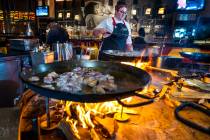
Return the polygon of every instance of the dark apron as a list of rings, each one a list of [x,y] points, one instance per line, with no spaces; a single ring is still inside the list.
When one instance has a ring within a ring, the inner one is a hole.
[[[113,24],[114,28],[112,33],[109,37],[105,38],[104,39],[101,47],[100,50],[98,59],[101,60],[106,60],[109,58],[106,58],[103,52],[105,50],[120,50],[125,51],[126,49],[126,41],[128,37],[129,33],[128,29],[125,24],[126,23],[117,23],[117,25],[114,19],[115,18],[112,18],[113,20]]]

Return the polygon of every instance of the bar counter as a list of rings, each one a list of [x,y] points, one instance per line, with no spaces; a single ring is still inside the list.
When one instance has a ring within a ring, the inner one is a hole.
[[[19,85],[19,87],[17,91],[18,94],[22,94],[23,92],[23,85],[21,79],[19,77],[19,73],[20,73],[22,68],[26,66],[30,66],[30,59],[29,52],[26,52],[14,50],[8,50],[7,54],[0,53],[0,80],[9,80],[17,82]]]
[[[6,57],[10,57],[21,56],[29,56],[29,52],[28,51],[24,51],[12,50],[11,49],[7,51],[7,54],[1,53],[0,54],[0,59],[2,59]]]

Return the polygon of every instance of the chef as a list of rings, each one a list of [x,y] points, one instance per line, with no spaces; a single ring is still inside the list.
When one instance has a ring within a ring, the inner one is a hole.
[[[106,50],[114,50],[129,51],[133,51],[132,41],[131,36],[131,30],[129,24],[125,19],[127,15],[127,6],[125,2],[123,1],[118,1],[115,7],[115,13],[114,17],[110,17],[104,20],[93,30],[93,34],[96,36],[100,36],[101,35],[104,37],[102,45],[100,49],[99,56],[99,60],[102,59],[103,59],[103,51]]]

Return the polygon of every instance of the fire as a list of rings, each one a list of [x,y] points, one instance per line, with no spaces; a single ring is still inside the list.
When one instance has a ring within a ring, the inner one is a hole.
[[[138,68],[140,68],[144,70],[145,70],[147,66],[151,66],[151,65],[153,61],[154,55],[153,57],[154,53],[158,53],[157,52],[153,52],[153,50],[148,48],[145,49],[142,50],[144,51],[142,51],[140,56],[135,60],[132,62],[120,62],[123,64],[134,66]],[[147,59],[145,63],[144,57],[147,57],[145,58]]]
[[[68,122],[72,130],[73,131],[75,136],[79,139],[80,139],[80,136],[78,134],[79,132],[76,126],[77,125],[77,121],[73,121],[73,120],[69,118],[69,115],[66,119],[66,122]]]
[[[86,115],[84,108],[79,105],[76,106],[76,111],[77,111],[79,118],[80,123],[81,122],[83,128],[88,128],[87,124],[85,120],[86,120],[86,116],[85,113]]]
[[[117,101],[111,101],[111,102],[95,103],[85,103],[85,108],[90,111],[95,115],[101,115],[105,116],[104,115],[116,112],[120,112],[121,110],[121,105],[119,105]],[[125,102],[131,102],[132,98],[133,97],[130,97],[122,100]]]
[[[91,120],[90,114],[91,115],[90,113],[92,112],[88,111],[85,115],[85,119],[88,125],[92,128],[96,127],[95,126]]]
[[[98,122],[94,120],[95,116],[102,118],[107,115],[109,114],[113,114],[117,112],[121,112],[122,106],[116,101],[105,102],[99,103],[82,103],[70,101],[66,101],[65,105],[65,109],[64,109],[67,115],[66,120],[75,136],[76,137],[79,139],[80,139],[79,132],[78,128],[81,127],[85,129],[87,129],[92,133],[94,129],[99,128],[95,126],[97,125],[100,125],[99,122]],[[132,98],[130,97],[122,100],[127,103],[132,101]],[[125,112],[128,111],[130,113],[132,113],[132,111],[127,109],[127,110],[125,108]],[[95,129],[94,132],[96,131]]]
[[[136,61],[138,62],[133,61],[135,62],[121,62],[122,64],[129,65],[139,68],[143,69],[143,70],[147,69],[145,68],[151,64],[148,62],[144,62]]]

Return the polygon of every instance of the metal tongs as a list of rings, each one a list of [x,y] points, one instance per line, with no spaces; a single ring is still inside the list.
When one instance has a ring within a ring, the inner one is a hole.
[[[205,108],[195,103],[191,102],[184,101],[175,109],[174,114],[175,112],[175,116],[178,120],[187,125],[202,132],[206,133],[210,135],[210,127],[205,127],[192,121],[181,116],[179,113],[181,111],[185,108],[188,107],[190,107],[205,114],[210,117],[210,111],[209,109],[205,109]]]

